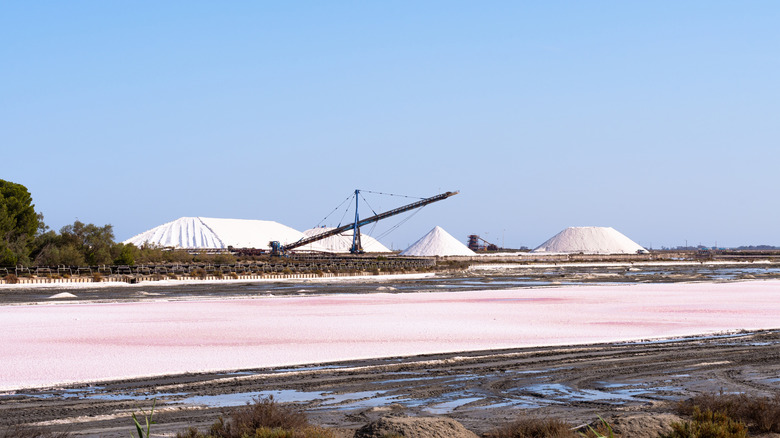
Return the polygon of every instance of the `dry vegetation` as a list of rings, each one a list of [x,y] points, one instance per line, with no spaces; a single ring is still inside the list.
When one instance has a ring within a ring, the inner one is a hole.
[[[524,418],[504,426],[498,428],[486,434],[486,438],[569,438],[578,436],[571,430],[573,426],[559,419],[549,418],[544,419],[534,418]]]
[[[293,406],[277,404],[272,397],[258,400],[253,403],[233,410],[227,413],[226,417],[220,416],[207,432],[203,433],[193,428],[177,434],[177,438],[333,438],[333,434],[326,429],[309,424],[305,414]]]
[[[678,410],[680,414],[688,416],[695,416],[696,410],[720,413],[730,418],[744,423],[751,432],[758,433],[764,433],[769,432],[780,433],[780,397],[754,397],[744,394],[704,394],[679,403]]]

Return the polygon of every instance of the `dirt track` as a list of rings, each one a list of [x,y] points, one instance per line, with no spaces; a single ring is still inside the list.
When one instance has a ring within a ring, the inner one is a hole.
[[[281,369],[244,370],[234,373],[170,376],[144,380],[111,382],[89,387],[60,388],[43,391],[24,391],[0,396],[0,430],[11,424],[36,424],[87,436],[126,436],[131,426],[130,413],[151,408],[152,399],[157,400],[155,432],[172,433],[188,426],[209,425],[225,407],[243,404],[254,397],[273,395],[277,400],[301,403],[316,424],[353,429],[390,412],[414,415],[445,415],[456,419],[478,434],[520,415],[560,416],[571,422],[592,422],[597,415],[608,416],[615,413],[670,411],[674,402],[700,392],[743,392],[762,395],[780,394],[780,330],[660,342],[536,348],[369,360]],[[381,286],[398,289],[450,288],[503,286],[509,277],[483,276],[455,280],[430,280]],[[23,292],[7,292],[8,302],[19,303],[32,298]],[[94,299],[113,299],[120,291],[93,291]],[[275,295],[287,289],[300,294],[301,285],[274,285]],[[366,287],[330,285],[327,289],[365,291]],[[210,287],[197,293],[208,296],[217,292]],[[176,300],[177,288],[162,292]],[[247,295],[246,287],[228,293]],[[586,275],[578,271],[573,276],[581,279]],[[267,288],[256,293],[269,293]]]

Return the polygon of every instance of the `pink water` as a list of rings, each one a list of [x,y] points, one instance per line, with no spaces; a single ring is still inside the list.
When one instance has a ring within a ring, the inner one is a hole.
[[[268,297],[240,300],[118,303],[114,304],[67,304],[0,307],[0,390],[59,385],[69,383],[202,371],[214,371],[441,352],[634,340],[700,334],[746,329],[780,328],[780,280],[722,283],[610,285],[470,292],[347,295],[312,297]]]

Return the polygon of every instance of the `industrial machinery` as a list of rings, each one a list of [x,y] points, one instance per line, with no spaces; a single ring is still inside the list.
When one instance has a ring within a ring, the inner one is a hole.
[[[489,242],[477,235],[470,235],[469,234],[468,248],[475,252],[486,251],[496,251],[500,250],[498,246]],[[484,242],[483,244],[479,241]]]
[[[347,225],[341,226],[317,235],[305,238],[290,244],[284,245],[277,241],[270,242],[271,251],[271,255],[281,255],[288,251],[341,233],[349,230],[353,230],[353,242],[350,251],[353,255],[363,252],[360,240],[360,227],[402,213],[442,200],[446,199],[459,193],[458,191],[452,192],[447,192],[431,197],[423,199],[407,205],[403,206],[363,219],[359,219],[358,208],[358,197],[360,190],[355,190],[355,222]]]

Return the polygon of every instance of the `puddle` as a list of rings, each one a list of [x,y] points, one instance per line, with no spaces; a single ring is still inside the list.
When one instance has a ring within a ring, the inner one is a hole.
[[[632,388],[618,389],[611,391],[606,391],[594,389],[588,389],[576,390],[568,386],[560,384],[550,383],[548,384],[536,384],[518,388],[517,391],[525,392],[529,392],[538,397],[569,402],[575,401],[584,402],[605,402],[621,404],[630,401],[644,401],[645,399],[640,396],[658,391],[666,391],[675,390],[675,387]],[[609,385],[605,385],[604,388],[617,388],[628,385],[616,384],[612,384],[616,386]]]
[[[144,401],[149,400],[159,400],[185,395],[181,393],[161,393],[139,394],[132,394],[124,393],[112,394],[94,394],[84,397],[91,399],[115,401],[122,400]]]
[[[177,401],[178,403],[211,407],[231,407],[238,406],[253,402],[253,400],[271,397],[278,403],[309,403],[318,402],[314,408],[331,408],[335,407],[342,408],[363,408],[381,406],[393,397],[379,397],[385,391],[367,391],[338,394],[316,391],[279,390],[247,392],[228,394],[196,396],[187,397]]]
[[[264,398],[272,396],[275,401],[282,403],[294,403],[309,402],[321,398],[321,392],[306,392],[294,390],[273,390],[269,391],[261,391],[214,395],[195,396],[187,397],[178,401],[179,403],[186,404],[199,405],[209,407],[231,407],[243,405],[249,403],[258,398]]]
[[[92,387],[88,388],[82,388],[66,389],[48,392],[34,393],[18,393],[13,395],[24,396],[42,399],[60,398],[67,399],[71,398],[101,400],[115,401],[124,400],[143,401],[157,399],[165,399],[173,397],[185,395],[181,393],[109,393],[98,392],[106,389],[102,387]]]
[[[437,415],[441,415],[449,413],[458,408],[469,403],[475,402],[483,399],[483,397],[467,397],[453,400],[446,402],[438,403],[430,405],[424,408],[424,410]]]

